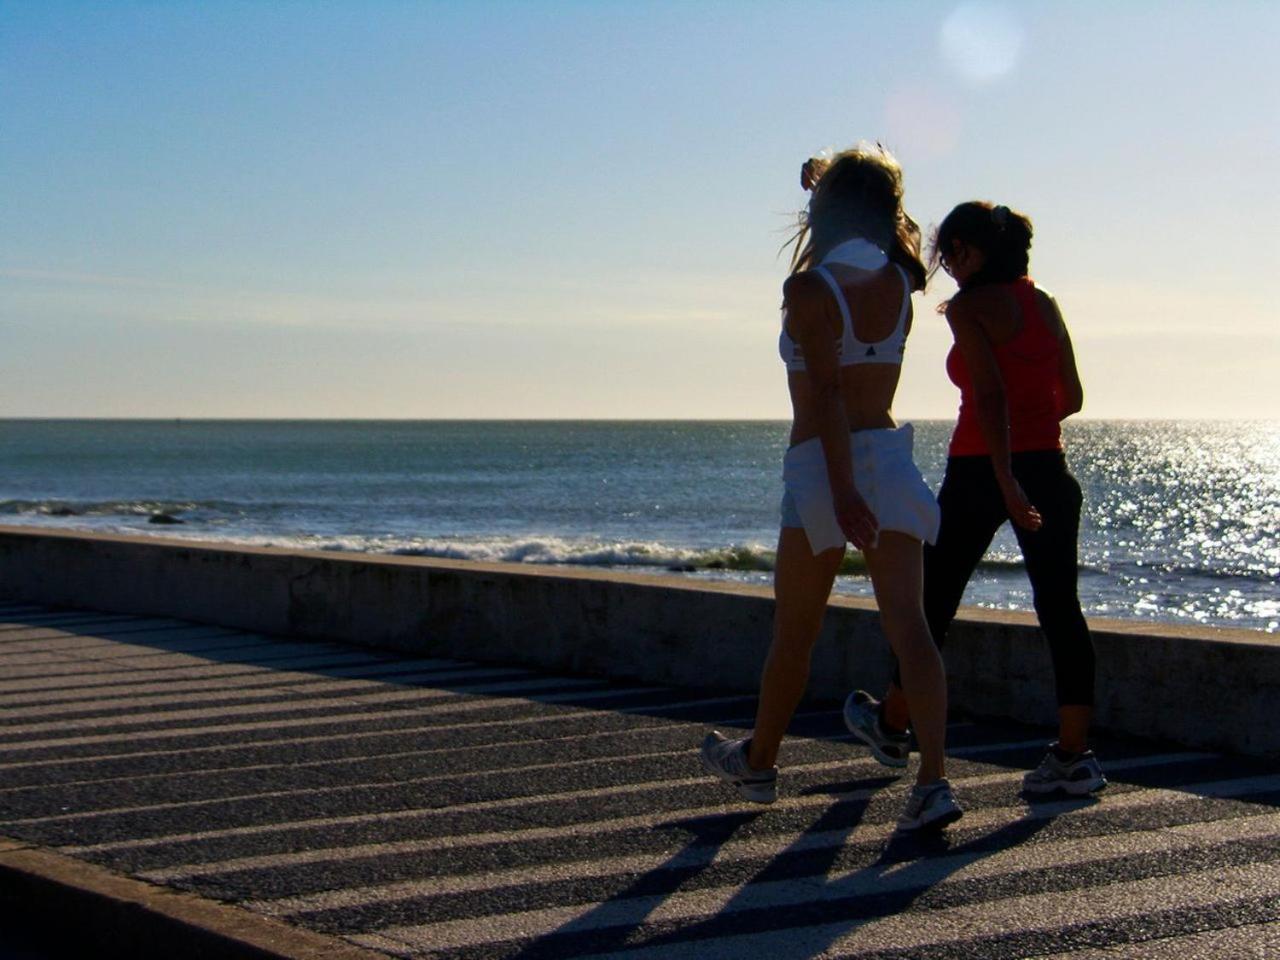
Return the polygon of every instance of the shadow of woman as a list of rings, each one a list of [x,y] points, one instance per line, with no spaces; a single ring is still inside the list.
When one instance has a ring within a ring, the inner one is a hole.
[[[656,825],[654,830],[673,830],[689,834],[689,841],[665,861],[638,876],[624,889],[553,932],[537,939],[510,956],[512,960],[550,960],[584,952],[604,952],[625,947],[635,932],[641,929],[650,915],[672,894],[708,869],[715,861],[721,848],[740,830],[754,823],[764,811],[752,811],[676,820]]]
[[[722,846],[765,814],[762,810],[673,821],[659,825],[656,829],[679,829],[693,834],[691,841],[657,867],[652,868],[600,904],[508,956],[520,960],[549,960],[583,954],[599,954],[651,943],[651,927],[658,926],[662,943],[682,941],[686,936],[661,936],[683,921],[662,919],[652,923],[652,918],[674,894],[692,889],[720,889],[728,884],[746,890],[753,884],[768,882],[776,875],[824,875],[835,861],[845,841],[860,823],[875,791],[896,781],[887,777],[808,789],[805,793],[854,794],[852,799],[837,800],[786,849],[770,857],[762,868],[750,859],[729,863],[719,862]],[[691,939],[699,939],[699,924],[693,925]],[[720,936],[723,930],[708,935]]]
[[[894,835],[882,846],[855,842],[854,831],[870,801],[861,799],[851,802],[837,802],[796,839],[748,878],[712,915],[693,920],[667,919],[640,933],[638,921],[610,934],[616,948],[639,948],[636,957],[663,957],[679,946],[695,950],[698,956],[739,957],[761,950],[780,960],[808,960],[821,955],[857,928],[904,911],[949,877],[982,859],[1022,844],[1049,825],[1058,813],[1048,816],[1031,808],[1019,819],[957,844],[949,834]],[[542,957],[604,952],[604,941],[574,944],[575,948],[536,954]],[[840,862],[864,860],[869,853],[876,856],[871,863],[845,872]],[[735,941],[735,937],[766,934],[767,943]],[[862,782],[857,789],[865,795],[868,785]],[[841,783],[839,793],[853,785]],[[1078,806],[1097,802],[1086,798]]]

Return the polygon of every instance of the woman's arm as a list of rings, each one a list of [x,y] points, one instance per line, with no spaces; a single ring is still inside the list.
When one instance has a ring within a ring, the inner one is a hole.
[[[809,393],[809,407],[813,412],[824,454],[838,522],[847,539],[860,550],[875,541],[878,522],[854,486],[849,429],[841,388],[841,372],[835,344],[835,331],[839,327],[833,322],[832,299],[824,282],[814,274],[800,273],[788,278],[783,288],[787,331],[801,349],[806,368],[803,378]]]
[[[946,315],[956,344],[962,355],[972,383],[979,427],[986,442],[995,474],[1010,516],[1018,525],[1031,530],[1038,529],[1042,523],[1039,513],[1028,499],[1012,473],[1007,402],[1003,381],[991,342],[981,322],[983,294],[955,296],[948,305]]]
[[[1061,342],[1059,374],[1059,396],[1060,402],[1058,415],[1059,421],[1079,411],[1083,408],[1083,390],[1077,368],[1071,339],[1055,297],[1045,292],[1045,300],[1049,306],[1051,323]]]

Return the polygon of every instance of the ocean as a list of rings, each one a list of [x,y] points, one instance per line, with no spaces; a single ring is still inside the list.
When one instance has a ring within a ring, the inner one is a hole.
[[[253,544],[543,564],[572,564],[768,584],[777,534],[780,470],[789,425],[785,422],[423,421],[25,421],[0,421],[0,523],[222,540]],[[1087,615],[1280,631],[1280,421],[1068,421],[1064,436],[1069,462],[1086,495],[1080,543],[1080,593]],[[988,608],[1031,609],[1031,598],[1015,540],[1005,526],[969,586],[964,603]],[[916,459],[934,490],[941,479],[951,422],[916,422]],[[851,560],[836,592],[869,595],[870,585]],[[152,523],[161,514],[177,523]]]

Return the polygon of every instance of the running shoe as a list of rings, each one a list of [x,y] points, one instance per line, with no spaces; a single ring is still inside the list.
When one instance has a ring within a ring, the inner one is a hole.
[[[915,785],[909,794],[904,809],[897,822],[897,832],[901,834],[940,830],[960,819],[963,815],[963,811],[953,796],[949,782],[945,778],[926,785]]]
[[[875,759],[886,766],[901,768],[906,766],[910,752],[910,734],[908,730],[900,734],[887,731],[880,724],[880,702],[864,691],[855,690],[846,699],[843,709],[844,722],[849,731],[869,748]]]
[[[735,787],[742,798],[755,803],[772,804],[777,798],[777,766],[764,770],[753,770],[748,763],[747,755],[750,739],[730,739],[717,731],[712,731],[703,741],[700,753],[703,768],[710,774]]]
[[[1083,796],[1102,789],[1108,783],[1092,750],[1087,750],[1065,761],[1059,758],[1055,750],[1056,744],[1052,744],[1038,767],[1025,775],[1023,781],[1023,791],[1030,794],[1048,794],[1061,791],[1074,796]]]

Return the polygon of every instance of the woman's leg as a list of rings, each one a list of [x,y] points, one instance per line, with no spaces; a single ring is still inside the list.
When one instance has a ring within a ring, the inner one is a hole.
[[[987,550],[996,531],[1007,517],[988,457],[953,457],[949,462],[938,496],[941,521],[936,543],[923,547],[923,604],[930,634],[940,648],[973,572]],[[910,723],[909,708],[899,682],[900,667],[884,698],[882,720],[892,730],[904,730]]]
[[[926,784],[944,777],[944,750],[947,694],[945,673],[940,654],[929,632],[922,602],[922,562],[920,541],[899,532],[881,531],[877,546],[865,551],[884,631],[898,660],[906,702],[909,708],[921,754],[917,783]]]
[[[1060,453],[1015,454],[1014,473],[1045,521],[1040,531],[1033,532],[1016,529],[1033,592],[1034,604],[1042,630],[1048,640],[1054,671],[1060,723],[1059,746],[1066,753],[1080,753],[1086,750],[1094,696],[1095,657],[1091,636],[1079,602],[1077,585],[1078,573],[1077,544],[1082,495],[1078,484],[1069,472]]]
[[[773,640],[763,669],[757,716],[747,761],[753,769],[762,770],[774,766],[782,738],[807,685],[812,648],[819,634],[831,589],[844,554],[843,548],[824,551],[814,556],[803,527],[782,527],[775,565],[775,593],[776,601]]]

